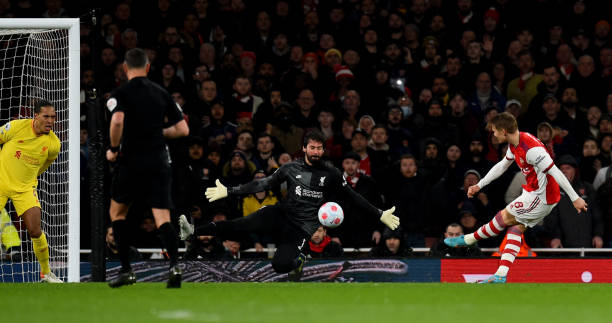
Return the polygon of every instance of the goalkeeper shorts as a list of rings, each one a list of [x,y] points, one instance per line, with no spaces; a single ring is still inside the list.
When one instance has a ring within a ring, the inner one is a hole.
[[[34,186],[31,191],[21,192],[8,192],[4,190],[0,190],[0,208],[3,208],[6,204],[9,198],[10,198],[16,210],[18,216],[21,216],[24,212],[33,207],[41,208],[40,201],[39,202],[37,191]]]

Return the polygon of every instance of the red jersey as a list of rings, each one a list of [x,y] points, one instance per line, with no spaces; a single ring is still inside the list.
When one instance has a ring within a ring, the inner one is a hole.
[[[554,163],[545,146],[541,141],[531,134],[526,132],[519,132],[519,144],[515,147],[510,144],[505,158],[515,161],[526,178],[526,183],[523,187],[525,191],[532,192],[537,195],[548,204],[556,204],[560,199],[560,189],[558,184],[554,178],[546,172],[554,165]]]

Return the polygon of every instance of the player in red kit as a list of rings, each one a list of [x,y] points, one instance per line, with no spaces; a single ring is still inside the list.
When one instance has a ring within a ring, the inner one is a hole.
[[[560,199],[560,187],[564,190],[579,213],[587,210],[587,205],[584,200],[580,198],[564,175],[555,165],[544,144],[534,136],[525,132],[519,132],[516,120],[511,114],[504,112],[494,117],[490,122],[494,136],[501,142],[509,143],[506,156],[500,161],[475,185],[468,188],[467,196],[471,198],[484,187],[504,173],[514,160],[525,176],[527,184],[523,185],[523,193],[503,209],[488,223],[479,228],[476,232],[467,235],[445,239],[444,243],[452,247],[471,245],[480,240],[496,236],[507,228],[507,243],[501,257],[500,264],[496,273],[480,283],[505,283],[509,267],[513,263],[521,245],[521,237],[527,227],[533,227],[550,213]]]

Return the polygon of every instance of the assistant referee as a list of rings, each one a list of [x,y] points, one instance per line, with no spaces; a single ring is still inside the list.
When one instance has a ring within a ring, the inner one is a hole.
[[[137,48],[127,51],[123,65],[128,79],[127,83],[113,91],[106,104],[112,115],[110,126],[110,147],[106,153],[107,160],[118,164],[114,170],[112,179],[110,209],[110,216],[122,267],[119,275],[108,283],[112,288],[136,283],[136,277],[132,271],[129,260],[128,228],[126,218],[131,203],[136,199],[143,199],[150,206],[162,239],[170,259],[170,267],[167,288],[178,288],[181,284],[181,271],[177,265],[178,253],[178,237],[170,219],[169,209],[173,207],[171,197],[171,162],[165,138],[176,138],[188,135],[189,130],[180,108],[172,99],[168,92],[146,77],[150,67],[146,53],[141,49]]]

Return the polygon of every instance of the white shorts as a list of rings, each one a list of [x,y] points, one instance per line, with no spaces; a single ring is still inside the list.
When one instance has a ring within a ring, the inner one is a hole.
[[[557,204],[547,204],[537,195],[523,190],[521,195],[506,206],[506,210],[515,217],[518,222],[528,227],[533,227],[538,224],[541,220],[549,214],[556,205]]]

